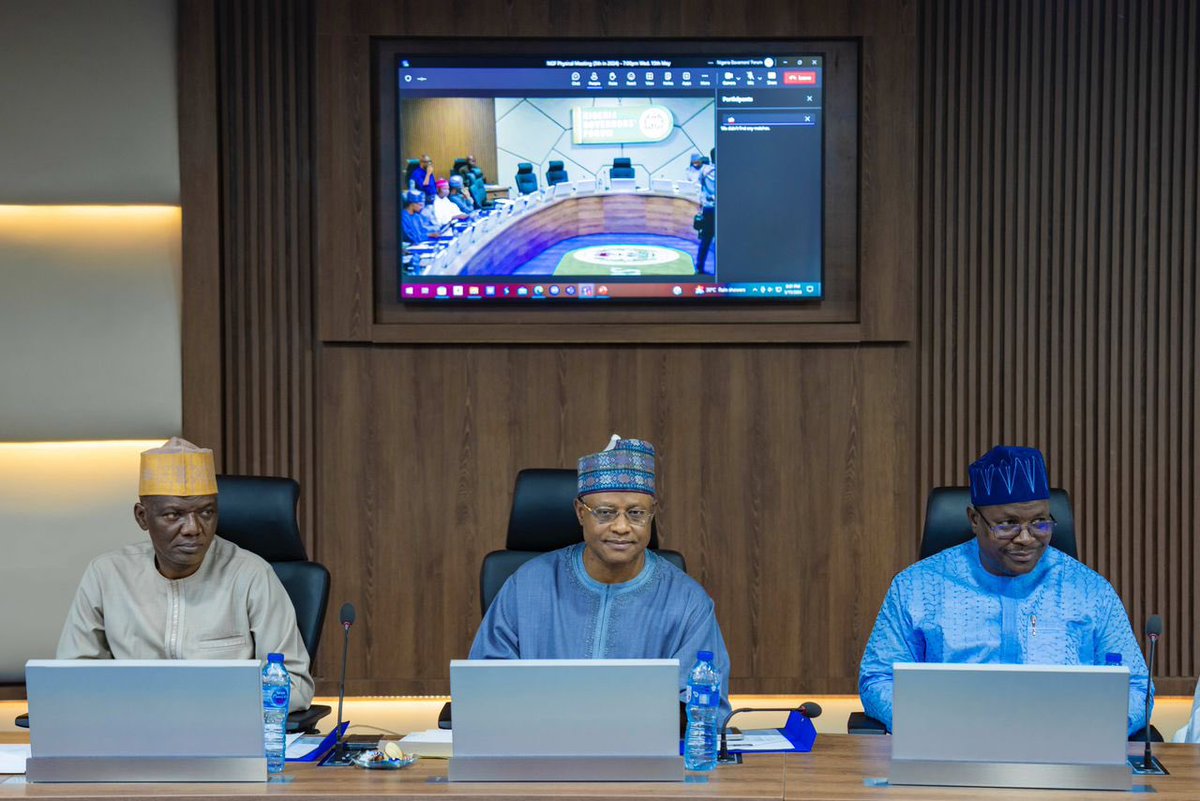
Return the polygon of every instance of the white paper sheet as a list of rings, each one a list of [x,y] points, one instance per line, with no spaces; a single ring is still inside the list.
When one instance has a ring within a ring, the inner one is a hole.
[[[27,743],[20,745],[0,745],[0,774],[24,774],[26,770],[26,759],[30,757],[30,747]]]
[[[729,744],[730,750],[746,752],[763,751],[775,751],[794,750],[793,744],[777,730],[773,729],[753,730],[744,731],[741,740]]]

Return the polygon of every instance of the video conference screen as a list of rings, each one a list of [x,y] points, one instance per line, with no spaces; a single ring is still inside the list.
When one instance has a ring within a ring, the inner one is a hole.
[[[408,304],[447,302],[520,302],[597,303],[609,301],[803,300],[823,297],[824,56],[818,53],[598,56],[454,56],[400,52],[395,59],[398,240],[400,244],[396,300]]]

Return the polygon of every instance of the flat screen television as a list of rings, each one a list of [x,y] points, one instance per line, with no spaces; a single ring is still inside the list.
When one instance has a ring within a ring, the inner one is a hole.
[[[418,306],[442,303],[596,305],[620,303],[698,304],[740,302],[819,302],[825,295],[828,240],[854,238],[856,218],[828,212],[831,193],[856,194],[858,51],[854,42],[485,40],[426,39],[376,41],[376,264],[382,303]],[[831,138],[856,158],[830,169]]]

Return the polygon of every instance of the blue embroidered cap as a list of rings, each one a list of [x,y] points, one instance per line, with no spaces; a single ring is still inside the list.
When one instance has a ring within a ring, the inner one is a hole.
[[[607,448],[599,453],[583,456],[578,463],[578,496],[602,492],[634,492],[655,495],[655,448],[648,442],[636,439],[622,439],[614,434]]]
[[[969,467],[971,501],[974,506],[989,506],[1049,499],[1050,491],[1044,457],[1038,449],[1024,447],[996,446]]]

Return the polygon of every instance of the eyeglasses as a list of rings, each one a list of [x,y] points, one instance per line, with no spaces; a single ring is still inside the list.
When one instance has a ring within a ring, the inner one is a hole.
[[[991,523],[977,508],[976,510],[986,525],[996,539],[1005,541],[1015,539],[1022,531],[1027,529],[1036,538],[1044,538],[1052,535],[1056,524],[1054,518],[1040,518],[1026,523],[1010,522],[1006,521],[996,524]]]
[[[641,527],[649,524],[655,513],[653,509],[636,508],[625,510],[620,510],[608,507],[593,508],[581,500],[579,500],[580,505],[588,511],[596,522],[602,525],[607,525],[615,522],[620,515],[624,514],[629,523],[634,526]]]

